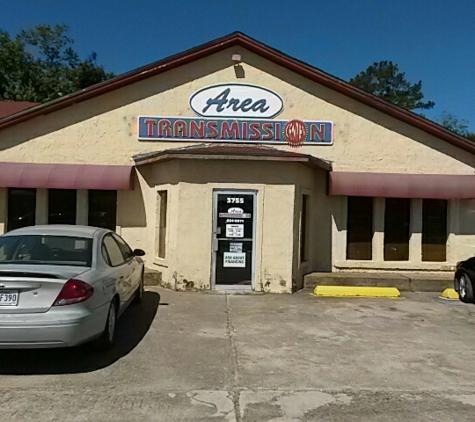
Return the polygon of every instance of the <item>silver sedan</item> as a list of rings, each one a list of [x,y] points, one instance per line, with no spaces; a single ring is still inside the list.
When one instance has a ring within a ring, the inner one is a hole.
[[[146,253],[139,249],[132,250],[122,238],[110,230],[84,226],[46,225],[21,228],[0,236],[0,348],[42,348],[75,346],[95,339],[100,348],[107,349],[113,345],[116,335],[116,320],[132,301],[141,302],[144,285],[144,265],[140,257]]]

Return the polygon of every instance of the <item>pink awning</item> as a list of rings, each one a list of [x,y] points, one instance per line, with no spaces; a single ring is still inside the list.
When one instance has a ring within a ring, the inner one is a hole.
[[[475,198],[475,175],[443,175],[380,173],[338,172],[330,172],[330,181],[329,192],[331,195],[382,197],[436,199],[470,199]]]
[[[112,190],[133,189],[132,166],[110,165],[55,164],[23,163],[14,163],[4,162],[0,164],[0,187],[35,188],[76,189],[93,189]]]

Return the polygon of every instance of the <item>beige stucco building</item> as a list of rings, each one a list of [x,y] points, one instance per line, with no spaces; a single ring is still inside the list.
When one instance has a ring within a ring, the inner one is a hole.
[[[291,292],[302,287],[304,275],[313,272],[366,271],[451,271],[456,262],[473,254],[475,243],[475,146],[469,141],[421,117],[380,100],[310,66],[293,59],[238,32],[68,96],[0,119],[0,232],[29,224],[60,223],[101,225],[114,229],[134,247],[146,250],[146,267],[158,272],[162,284],[174,289],[251,288],[258,291]]]

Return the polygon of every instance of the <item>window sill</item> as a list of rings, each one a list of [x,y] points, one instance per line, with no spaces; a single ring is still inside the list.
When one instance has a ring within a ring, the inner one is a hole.
[[[381,262],[371,261],[365,261],[349,260],[347,261],[336,261],[334,265],[336,269],[350,269],[373,270],[395,270],[418,271],[416,270],[425,271],[454,271],[455,265],[448,262],[421,262],[399,261],[385,261]]]
[[[168,268],[168,263],[166,259],[164,258],[159,258],[155,257],[153,261],[153,264],[159,266],[159,267],[163,267]]]

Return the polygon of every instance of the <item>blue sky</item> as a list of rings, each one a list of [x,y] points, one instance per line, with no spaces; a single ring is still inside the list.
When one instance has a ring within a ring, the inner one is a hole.
[[[421,80],[425,99],[434,101],[436,105],[433,110],[423,112],[427,117],[435,120],[445,111],[468,121],[470,130],[475,132],[475,2],[471,0],[332,0],[328,1],[304,0],[176,0],[172,1],[146,0],[0,0],[0,27],[13,35],[21,30],[40,24],[67,24],[70,28],[70,35],[75,41],[75,49],[84,57],[95,51],[98,55],[98,63],[118,74],[125,72],[238,30],[287,54],[345,80],[364,70],[375,61],[390,60],[398,64],[412,83]]]

